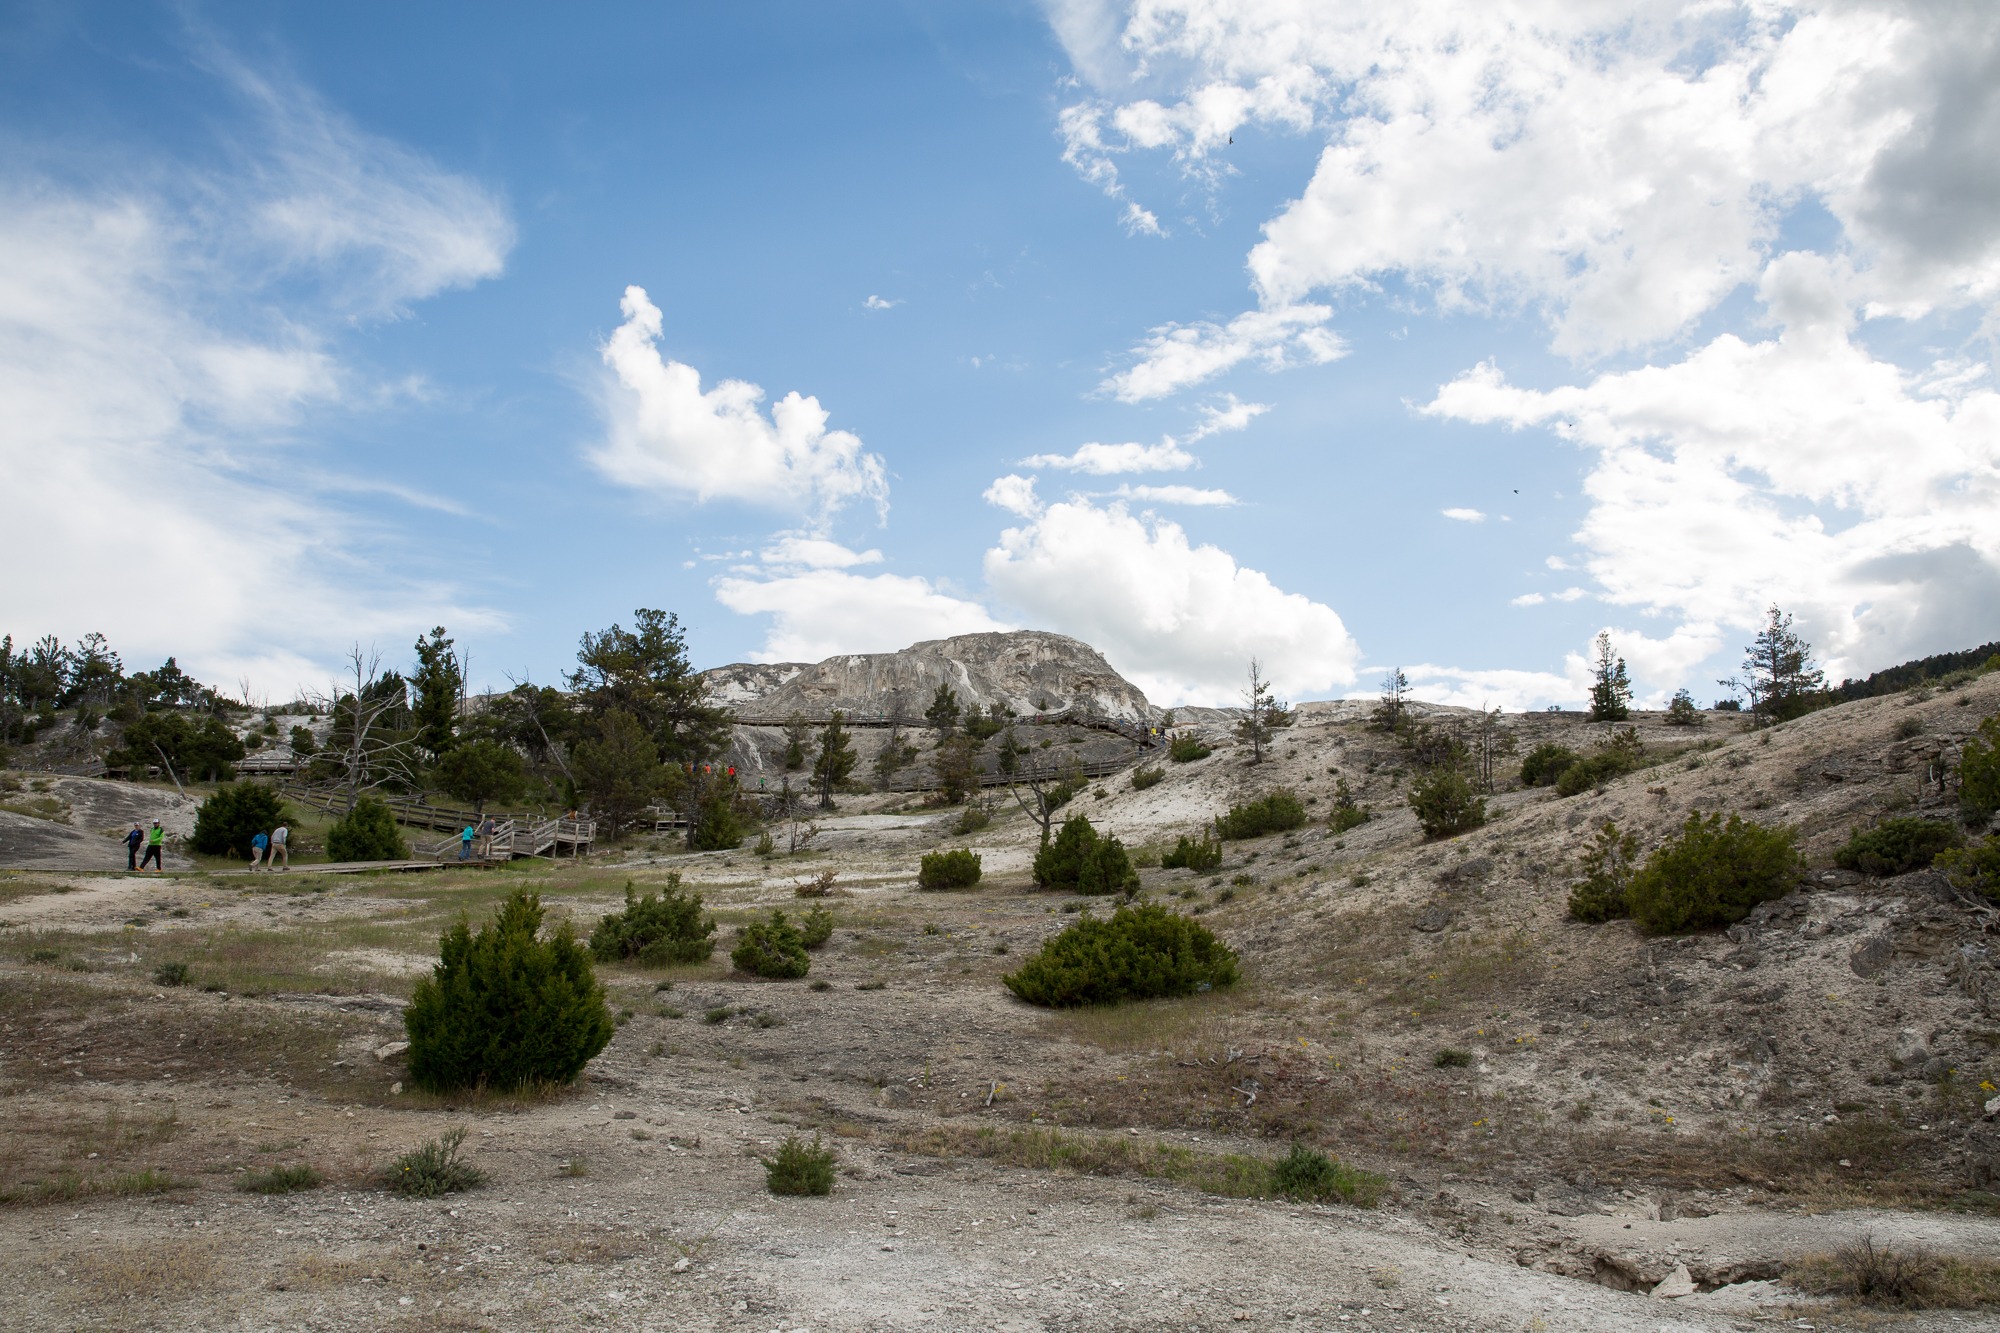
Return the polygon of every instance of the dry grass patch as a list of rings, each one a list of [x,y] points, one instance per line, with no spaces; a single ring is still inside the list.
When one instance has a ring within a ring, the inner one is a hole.
[[[1787,1264],[1785,1280],[1807,1294],[1842,1297],[1857,1305],[1909,1309],[1985,1309],[2000,1306],[2000,1259],[1983,1256],[1940,1256],[1921,1250],[1898,1251],[1876,1245],[1868,1236],[1827,1254],[1809,1255]]]
[[[1052,1012],[1041,1021],[1045,1033],[1093,1045],[1109,1052],[1187,1051],[1199,1047],[1222,1047],[1243,1040],[1238,1021],[1257,1008],[1247,984],[1228,991],[1213,991],[1182,998],[1134,1001],[1116,1005],[1086,1006]]]
[[[224,1264],[220,1248],[215,1242],[161,1236],[134,1245],[106,1244],[68,1256],[64,1266],[88,1289],[90,1302],[184,1298],[213,1291],[220,1285]]]

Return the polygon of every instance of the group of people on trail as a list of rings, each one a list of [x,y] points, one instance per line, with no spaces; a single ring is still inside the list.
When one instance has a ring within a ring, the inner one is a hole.
[[[155,818],[148,830],[135,823],[125,839],[128,850],[128,871],[139,872],[148,864],[152,865],[157,874],[163,871],[162,860],[165,831],[160,820]],[[140,856],[142,844],[144,848],[143,861]]]
[[[288,826],[282,823],[268,833],[260,831],[252,837],[249,869],[253,872],[263,867],[275,869],[279,858],[283,858],[286,868],[289,869]]]
[[[136,822],[124,839],[128,849],[128,871],[141,872],[149,865],[158,873],[163,873],[163,849],[166,836],[161,820],[155,818],[147,830]],[[281,823],[269,832],[259,831],[253,837],[250,850],[250,871],[264,867],[275,868],[280,858],[289,869],[289,827]]]

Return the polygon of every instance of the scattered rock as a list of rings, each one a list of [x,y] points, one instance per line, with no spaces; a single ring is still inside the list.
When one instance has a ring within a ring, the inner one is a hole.
[[[1872,977],[1887,969],[1893,954],[1893,947],[1887,931],[1878,931],[1865,936],[1853,945],[1849,953],[1849,966],[1856,975],[1865,978]]]
[[[1669,1299],[1677,1299],[1696,1294],[1697,1287],[1686,1265],[1678,1263],[1673,1270],[1652,1289],[1651,1294],[1654,1298]]]
[[[1899,1034],[1893,1057],[1894,1062],[1900,1067],[1908,1069],[1919,1068],[1929,1060],[1932,1054],[1927,1041],[1916,1029],[1905,1028]]]
[[[1417,915],[1413,923],[1414,929],[1426,933],[1438,933],[1450,925],[1455,915],[1450,909],[1440,905],[1432,905]]]
[[[410,1048],[410,1042],[405,1040],[386,1043],[374,1049],[373,1054],[378,1061],[388,1061],[405,1053]]]

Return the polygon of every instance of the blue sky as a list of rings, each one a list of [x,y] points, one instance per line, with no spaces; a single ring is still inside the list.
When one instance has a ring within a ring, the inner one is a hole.
[[[654,605],[680,613],[700,664],[893,649],[917,638],[996,625],[1057,629],[1093,642],[1158,701],[1227,702],[1253,653],[1295,698],[1363,692],[1400,663],[1429,698],[1520,707],[1579,700],[1589,639],[1609,628],[1647,696],[1713,695],[1769,602],[1790,608],[1839,673],[1984,641],[2000,621],[2000,400],[1990,379],[2000,275],[2000,20],[1983,7],[1628,4],[1365,5],[1055,0],[1048,4],[475,7],[15,5],[0,36],[0,469],[28,574],[0,585],[0,621],[18,637],[103,630],[135,665],[174,653],[206,679],[278,697],[322,680],[354,640],[401,658],[422,628],[449,625],[484,683],[557,676],[580,634]]]

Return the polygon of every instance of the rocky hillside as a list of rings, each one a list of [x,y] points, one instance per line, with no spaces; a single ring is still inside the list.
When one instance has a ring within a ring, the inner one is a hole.
[[[851,713],[921,715],[942,683],[952,686],[962,706],[982,709],[998,703],[1025,714],[1082,706],[1112,716],[1136,720],[1151,719],[1157,713],[1140,690],[1122,678],[1094,648],[1070,637],[1037,631],[967,635],[918,643],[894,653],[841,655],[816,664],[734,664],[703,673],[717,700],[747,714],[820,716],[835,708]]]

